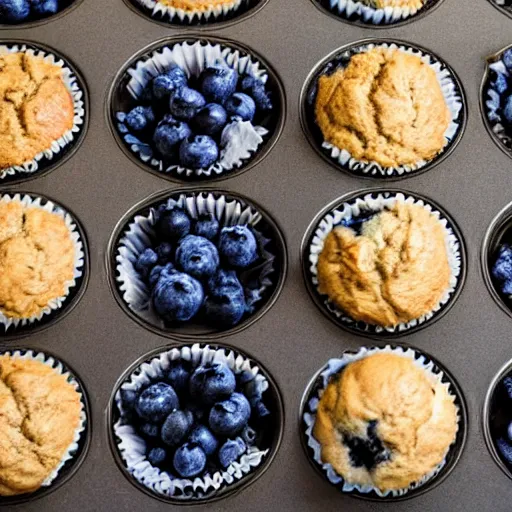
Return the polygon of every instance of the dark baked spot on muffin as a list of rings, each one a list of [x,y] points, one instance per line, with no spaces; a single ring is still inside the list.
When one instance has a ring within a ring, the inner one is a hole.
[[[384,446],[377,433],[377,429],[378,421],[373,420],[368,423],[367,432],[367,437],[363,438],[354,436],[345,436],[343,442],[349,449],[349,453],[352,464],[356,467],[366,467],[369,471],[379,464],[388,461],[391,456],[390,452]]]

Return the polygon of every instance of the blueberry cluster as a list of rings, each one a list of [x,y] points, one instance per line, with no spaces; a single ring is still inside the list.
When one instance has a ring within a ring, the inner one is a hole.
[[[512,129],[512,49],[504,51],[501,61],[504,67],[504,72],[492,70],[491,88],[499,94],[491,94],[489,101],[492,108],[492,113],[488,114],[491,121],[498,121],[495,117],[501,113],[502,121],[507,124],[506,128]]]
[[[137,392],[121,388],[120,392],[124,413],[123,421],[133,424],[142,438],[146,441],[148,462],[178,477],[189,478],[227,468],[257,443],[259,434],[262,430],[262,422],[271,414],[263,401],[262,393],[255,384],[254,373],[245,370],[237,375],[226,365],[221,362],[194,367],[188,361],[179,360],[173,362],[162,378],[152,381],[150,385]]]
[[[343,442],[349,449],[349,456],[354,467],[365,467],[370,470],[380,463],[389,460],[390,456],[389,452],[383,445],[377,435],[376,429],[377,427],[377,421],[370,421],[367,428],[367,434],[366,438],[362,438],[354,436],[345,436]]]
[[[29,18],[42,18],[56,13],[59,9],[59,0],[0,0],[0,22],[9,22],[13,23],[25,21]]]
[[[512,469],[512,416],[511,412],[512,398],[512,376],[508,375],[498,385],[492,400],[491,411],[491,433],[494,439],[498,451],[505,463]]]
[[[139,97],[140,104],[127,113],[118,113],[119,128],[128,143],[135,142],[132,134],[136,135],[145,148],[144,153],[152,157],[154,150],[160,158],[169,164],[177,164],[190,169],[206,169],[219,160],[222,148],[227,142],[222,135],[224,129],[232,120],[253,121],[272,109],[272,102],[263,82],[254,76],[248,75],[240,77],[236,71],[224,64],[206,68],[198,77],[187,77],[184,71],[177,65],[173,65],[164,73],[155,77],[147,86]]]
[[[230,226],[221,228],[217,220],[212,216],[202,216],[195,220],[191,219],[182,208],[163,205],[159,208],[155,228],[157,239],[155,246],[145,249],[140,255],[135,266],[150,287],[155,311],[166,323],[173,324],[192,320],[203,321],[218,328],[237,325],[249,309],[246,299],[246,294],[249,298],[253,292],[249,286],[243,286],[240,279],[241,273],[259,260],[257,239],[250,227],[243,225]]]
[[[498,254],[492,269],[492,274],[498,285],[500,291],[505,295],[512,296],[512,247],[507,244],[503,244],[499,249]]]

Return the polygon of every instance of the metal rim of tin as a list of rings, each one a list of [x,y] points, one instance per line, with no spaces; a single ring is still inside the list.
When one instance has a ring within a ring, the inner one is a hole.
[[[31,49],[38,49],[55,56],[63,61],[65,65],[74,73],[78,87],[83,94],[84,110],[83,123],[76,137],[51,159],[44,157],[38,162],[39,166],[38,170],[30,173],[16,172],[0,180],[0,188],[27,182],[49,174],[72,158],[81,146],[88,131],[90,110],[89,105],[89,94],[86,82],[79,70],[72,60],[71,60],[60,51],[58,51],[49,46],[26,39],[0,39],[0,45],[25,45]]]
[[[109,89],[105,104],[105,114],[109,129],[118,146],[129,160],[145,171],[168,181],[185,186],[193,184],[219,182],[239,175],[250,170],[264,160],[270,153],[277,143],[283,131],[286,119],[286,95],[283,83],[280,76],[268,60],[250,47],[229,38],[197,33],[180,35],[162,38],[146,46],[128,59],[116,74]],[[123,140],[116,127],[114,103],[118,94],[120,85],[129,68],[152,52],[166,46],[170,46],[185,42],[199,42],[219,44],[225,47],[229,47],[256,58],[264,67],[268,75],[273,91],[277,95],[279,106],[273,131],[270,137],[261,144],[257,151],[238,168],[223,172],[219,175],[182,177],[159,170],[143,162],[128,146]]]
[[[37,27],[54,21],[58,20],[69,13],[76,9],[84,0],[74,0],[73,2],[63,9],[53,15],[47,16],[43,18],[30,21],[22,23],[11,24],[5,23],[0,23],[0,30],[8,30],[25,29]]]
[[[85,459],[89,450],[92,433],[92,421],[89,397],[83,382],[78,375],[75,370],[59,357],[50,352],[31,346],[26,346],[20,347],[16,346],[11,348],[3,347],[0,350],[0,354],[11,353],[17,351],[24,353],[31,351],[38,353],[43,353],[46,357],[51,357],[62,364],[65,371],[69,372],[73,378],[78,384],[79,391],[82,396],[82,402],[86,417],[85,427],[79,439],[77,452],[65,464],[59,471],[57,476],[49,486],[45,487],[41,487],[33,493],[25,494],[9,497],[0,497],[0,508],[4,506],[8,507],[24,503],[31,502],[40,498],[45,497],[57,490],[66,483],[77,473]]]
[[[512,44],[505,47],[493,54],[487,57],[486,60],[484,75],[480,86],[479,95],[479,107],[483,123],[492,140],[498,148],[510,158],[512,158],[512,147],[508,149],[498,136],[494,133],[492,125],[488,119],[486,114],[485,95],[489,85],[490,75],[490,64],[491,64],[500,59],[504,52],[512,48]],[[512,19],[512,11],[508,14]]]
[[[429,6],[424,6],[415,14],[396,22],[376,24],[363,21],[360,16],[358,18],[351,20],[345,16],[337,13],[325,6],[321,4],[321,0],[310,0],[315,6],[319,10],[330,17],[347,24],[354,25],[364,28],[373,29],[387,29],[404,26],[420,19],[435,11],[445,0],[433,0]]]
[[[118,411],[115,405],[115,395],[122,384],[143,363],[149,361],[161,354],[174,348],[181,349],[185,346],[179,343],[173,343],[151,350],[140,357],[125,370],[116,382],[110,396],[106,412],[106,426],[109,445],[115,462],[127,480],[138,489],[153,498],[168,504],[187,506],[192,506],[206,503],[210,504],[238,494],[261,478],[271,466],[279,450],[284,435],[285,419],[284,404],[279,386],[268,370],[260,361],[244,350],[225,343],[220,344],[214,343],[200,343],[201,348],[207,346],[217,349],[226,349],[253,361],[258,367],[269,383],[269,388],[267,392],[271,393],[277,416],[276,421],[277,431],[274,437],[270,452],[261,464],[252,471],[233,484],[226,484],[218,491],[211,491],[207,496],[199,498],[186,498],[166,497],[153,491],[139,482],[128,472],[117,447],[116,438],[113,427],[118,415]]]
[[[270,0],[259,0],[258,4],[247,9],[242,9],[242,13],[236,14],[238,9],[234,11],[228,18],[218,21],[206,21],[202,23],[190,23],[179,20],[179,22],[166,21],[166,20],[153,17],[150,11],[135,0],[123,0],[129,9],[146,20],[168,28],[173,28],[181,30],[192,30],[208,31],[226,28],[230,27],[236,24],[253,17],[263,9],[267,5]]]
[[[336,325],[348,332],[377,341],[384,342],[404,337],[422,330],[432,325],[445,316],[457,301],[461,293],[465,283],[467,272],[467,252],[465,240],[459,227],[452,217],[448,214],[446,210],[433,200],[423,195],[402,189],[382,187],[384,188],[374,188],[360,189],[341,196],[328,203],[312,220],[306,230],[301,243],[300,257],[303,276],[306,288],[314,303],[322,313]],[[460,245],[460,272],[455,289],[446,303],[429,319],[420,324],[402,331],[391,332],[383,331],[379,333],[369,332],[346,323],[327,310],[324,304],[323,296],[319,294],[312,282],[309,261],[309,248],[316,229],[322,218],[329,212],[348,202],[360,197],[362,198],[369,194],[390,194],[395,195],[400,193],[421,201],[434,207],[448,223]]]
[[[456,404],[459,408],[460,419],[459,426],[454,444],[450,448],[446,457],[450,457],[451,452],[451,458],[440,471],[440,472],[419,487],[407,492],[402,496],[380,497],[375,492],[367,493],[362,493],[356,490],[348,492],[343,491],[336,485],[330,482],[321,466],[313,459],[311,450],[308,446],[303,417],[309,402],[313,394],[322,387],[320,375],[326,369],[327,363],[318,370],[308,383],[300,403],[298,423],[302,448],[310,464],[318,475],[326,482],[337,489],[342,494],[363,500],[377,502],[396,502],[408,500],[424,494],[441,484],[452,472],[461,458],[467,440],[469,420],[467,405],[462,389],[452,374],[435,358],[428,353],[415,347],[398,343],[388,343],[391,348],[411,349],[417,354],[422,355],[434,363],[436,369],[443,372],[445,376],[445,380],[449,382]],[[341,354],[355,354],[359,350],[345,350]],[[383,348],[380,346],[370,346],[369,349],[376,348]]]
[[[42,198],[45,204],[49,201],[70,215],[78,233],[83,246],[83,265],[82,275],[76,280],[76,284],[70,290],[63,302],[61,307],[43,316],[38,322],[37,320],[24,326],[16,327],[11,327],[6,331],[0,325],[0,343],[17,339],[43,331],[50,328],[57,323],[68,316],[76,307],[85,293],[88,285],[90,273],[90,260],[88,240],[85,230],[77,216],[66,206],[54,199],[46,195],[37,193],[17,190],[6,190],[0,193],[0,200],[3,195],[18,195],[23,196],[27,195],[32,198]]]
[[[512,10],[506,6],[501,6],[497,4],[495,0],[488,0],[490,4],[494,7],[499,11],[510,18],[512,18]]]
[[[339,47],[317,62],[307,76],[302,87],[299,98],[299,118],[302,130],[306,139],[317,154],[332,167],[355,178],[373,181],[393,182],[418,176],[433,169],[446,160],[454,151],[463,137],[467,126],[468,116],[467,98],[463,84],[454,69],[443,59],[434,52],[415,43],[393,38],[365,38]],[[393,174],[389,176],[380,174],[373,175],[359,171],[354,171],[334,160],[330,155],[328,150],[322,148],[319,142],[321,135],[318,128],[308,113],[310,108],[307,104],[307,97],[312,87],[326,66],[339,55],[352,49],[366,46],[371,44],[377,45],[388,44],[394,44],[412,49],[432,56],[448,70],[453,81],[460,93],[462,107],[459,115],[460,121],[458,130],[455,136],[439,154],[422,167],[416,170],[399,175]]]
[[[140,201],[127,211],[117,223],[109,240],[105,263],[110,289],[116,301],[123,311],[134,321],[149,331],[154,333],[183,343],[204,340],[218,340],[243,331],[261,319],[276,303],[282,291],[286,280],[288,269],[288,254],[285,238],[281,229],[270,213],[256,202],[239,193],[211,187],[191,187],[161,191],[153,194]],[[120,240],[126,228],[137,214],[172,197],[178,197],[182,194],[191,194],[198,195],[202,193],[211,193],[215,195],[222,195],[242,202],[258,211],[272,232],[272,240],[275,244],[280,265],[276,269],[276,283],[267,298],[254,313],[237,325],[229,329],[217,331],[209,331],[202,333],[186,333],[180,332],[180,327],[170,328],[162,328],[147,321],[131,310],[123,298],[116,279],[117,271],[116,255]]]

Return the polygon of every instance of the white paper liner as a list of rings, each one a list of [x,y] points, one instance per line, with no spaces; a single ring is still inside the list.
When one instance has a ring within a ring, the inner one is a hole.
[[[18,173],[31,174],[35,172],[39,169],[39,163],[43,158],[50,161],[61,152],[63,148],[72,143],[76,135],[81,131],[85,116],[84,100],[84,93],[80,88],[74,73],[61,58],[53,54],[40,49],[34,49],[24,44],[18,45],[0,45],[0,55],[4,54],[21,52],[36,57],[41,57],[48,63],[61,67],[63,80],[66,87],[72,96],[74,108],[74,123],[72,128],[64,133],[61,137],[53,142],[49,148],[44,151],[39,153],[31,160],[26,162],[21,165],[0,169],[0,180],[8,176]]]
[[[192,498],[214,491],[218,491],[222,486],[231,484],[241,479],[260,465],[269,453],[269,449],[261,450],[254,446],[244,455],[225,470],[220,470],[213,474],[208,474],[202,478],[186,479],[174,478],[166,472],[152,466],[146,458],[146,443],[131,425],[123,425],[120,418],[114,426],[117,447],[127,469],[138,482],[160,495],[171,497],[177,494]],[[249,370],[255,377],[256,391],[263,393],[268,389],[269,384],[257,365],[251,360],[228,349],[216,349],[207,345],[202,348],[199,344],[180,348],[174,348],[155,357],[148,363],[141,364],[120,388],[130,390],[137,390],[147,385],[153,380],[163,377],[164,372],[169,368],[171,361],[184,360],[191,362],[194,367],[210,363],[224,363],[236,374]],[[119,389],[115,396],[115,402],[121,413],[124,412]]]
[[[45,316],[62,307],[71,289],[76,286],[78,279],[83,275],[84,269],[84,247],[78,229],[72,216],[61,207],[48,200],[41,197],[17,194],[13,195],[3,193],[0,197],[0,202],[6,202],[17,201],[21,202],[24,207],[31,207],[40,208],[53,213],[64,219],[66,226],[69,230],[70,236],[75,249],[73,279],[65,283],[65,292],[62,296],[52,300],[42,309],[36,314],[28,318],[17,318],[5,316],[0,308],[0,324],[4,325],[6,331],[11,327],[24,326],[28,324],[32,324],[40,320]]]
[[[352,327],[359,326],[361,330],[368,332],[383,333],[400,333],[427,322],[446,304],[450,301],[457,286],[461,270],[461,243],[445,218],[431,205],[410,195],[406,196],[401,193],[386,194],[380,193],[368,193],[363,196],[357,197],[346,201],[339,206],[325,214],[322,219],[318,221],[308,252],[309,269],[311,273],[312,282],[317,292],[322,298],[323,306],[340,321]],[[342,219],[347,219],[358,216],[362,210],[368,209],[377,212],[393,206],[397,201],[412,205],[418,205],[424,207],[436,217],[444,228],[446,249],[451,273],[449,283],[449,287],[436,307],[429,313],[407,323],[401,323],[394,327],[384,327],[368,324],[352,319],[341,310],[326,296],[320,293],[318,289],[317,266],[319,256],[323,249],[325,239],[332,230],[341,223]]]
[[[73,386],[79,395],[81,408],[79,425],[76,429],[72,443],[68,447],[59,464],[45,480],[41,487],[49,487],[57,477],[59,472],[67,462],[73,458],[79,447],[79,441],[86,428],[86,424],[88,420],[84,404],[84,398],[81,392],[80,386],[73,375],[68,371],[66,371],[63,364],[54,358],[41,352],[36,352],[32,350],[22,351],[18,350],[14,351],[1,351],[0,355],[8,355],[13,358],[38,361],[54,369],[56,373],[66,376],[67,381]]]
[[[446,150],[447,146],[454,141],[462,127],[457,120],[463,107],[463,100],[456,85],[456,80],[452,72],[447,65],[432,55],[421,51],[411,46],[383,43],[381,44],[368,44],[349,48],[335,58],[350,57],[356,54],[366,52],[374,48],[383,48],[402,51],[419,57],[435,71],[440,86],[447,106],[451,115],[451,121],[445,133],[445,145],[443,150]],[[421,169],[429,164],[432,160],[427,161],[423,160],[411,165],[405,165],[393,167],[385,167],[374,161],[366,162],[356,159],[346,150],[339,148],[324,140],[321,147],[329,151],[331,159],[343,167],[358,174],[387,177],[396,175],[401,176],[409,174]]]
[[[349,18],[353,16],[357,16],[364,23],[379,25],[384,25],[396,23],[409,18],[425,7],[425,5],[419,8],[413,7],[396,7],[376,8],[355,0],[330,0],[330,9],[343,17]],[[426,0],[422,2],[425,4]]]
[[[254,0],[233,0],[224,4],[210,7],[204,10],[191,10],[179,9],[165,5],[159,1],[151,0],[136,0],[142,7],[151,10],[151,16],[158,19],[171,23],[177,21],[191,24],[203,22],[216,21],[220,18],[231,14],[240,8],[249,8],[251,3],[255,3]]]
[[[154,208],[147,216],[137,215],[127,228],[119,242],[116,252],[117,272],[116,280],[123,299],[130,309],[146,321],[161,328],[165,328],[165,323],[154,310],[151,298],[151,291],[140,274],[135,268],[135,264],[139,256],[147,248],[152,246],[151,242],[155,237],[154,227],[156,220]],[[238,225],[238,224],[251,226],[256,237],[261,258],[265,262],[258,266],[260,286],[249,299],[246,297],[249,306],[254,306],[260,301],[266,289],[273,284],[270,276],[274,270],[274,256],[265,247],[271,241],[263,236],[257,231],[257,225],[262,219],[262,213],[236,199],[229,199],[225,195],[209,193],[181,193],[177,199],[162,200],[161,204],[167,203],[171,207],[175,205],[184,208],[191,218],[196,219],[202,215],[208,214],[212,215],[219,221],[220,227]]]
[[[206,68],[219,63],[224,63],[238,72],[240,76],[245,75],[251,75],[266,83],[268,79],[267,71],[260,62],[250,55],[244,55],[240,51],[226,45],[206,43],[199,41],[190,44],[185,42],[163,47],[152,52],[147,59],[141,59],[127,71],[131,78],[126,87],[129,93],[133,98],[137,99],[147,84],[155,77],[164,72],[173,64],[180,66],[188,77],[197,76]],[[204,177],[219,175],[241,167],[260,147],[269,132],[264,126],[253,126],[251,122],[234,121],[226,126],[222,135],[223,139],[227,137],[234,137],[233,142],[228,149],[220,149],[220,156],[219,160],[206,169],[190,169],[177,165],[165,166],[163,161],[154,157],[148,150],[148,145],[138,140],[136,136],[131,134],[126,135],[120,134],[140,160],[163,173],[187,177],[193,176]]]
[[[307,445],[314,451],[313,458],[322,468],[330,482],[334,484],[344,492],[357,491],[364,494],[374,492],[380,497],[401,496],[423,485],[437,475],[446,464],[446,457],[455,439],[447,450],[444,460],[432,471],[426,475],[419,481],[404,489],[384,492],[372,486],[366,486],[358,484],[349,484],[335,471],[331,464],[323,463],[321,457],[321,444],[312,436],[319,402],[322,395],[329,382],[330,377],[338,373],[348,364],[377,353],[392,353],[412,360],[417,367],[425,370],[428,378],[435,384],[442,382],[444,375],[434,363],[421,353],[410,348],[399,347],[393,348],[387,344],[384,348],[369,348],[363,347],[356,353],[346,353],[339,359],[330,359],[321,374],[323,389],[308,401],[305,408],[308,412],[304,412],[303,417],[306,427]],[[450,383],[444,381],[443,385],[455,402],[455,397],[450,391]],[[458,427],[460,424],[461,418],[459,409],[456,405],[457,411]]]

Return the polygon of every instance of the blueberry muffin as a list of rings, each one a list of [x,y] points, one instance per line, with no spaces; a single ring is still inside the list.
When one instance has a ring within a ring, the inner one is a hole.
[[[67,283],[73,279],[74,269],[75,248],[68,228],[63,218],[58,215],[37,207],[26,207],[19,201],[15,200],[8,202],[0,202],[0,310],[6,317],[29,318],[37,314],[47,306],[49,302],[65,294]]]
[[[327,235],[317,264],[319,292],[328,296],[331,301],[352,319],[383,327],[391,327],[417,319],[430,312],[437,306],[449,288],[451,272],[446,246],[444,229],[441,223],[431,212],[419,205],[413,205],[397,201],[394,206],[371,215],[348,226],[342,224],[336,227]]]
[[[47,365],[38,361],[15,358],[4,354],[0,360],[0,496],[9,496],[33,492],[37,490],[59,465],[74,439],[75,433],[79,426],[81,409],[80,396],[66,378]]]
[[[378,353],[348,364],[341,373],[332,378],[320,400],[313,435],[320,444],[322,462],[331,464],[335,471],[349,484],[368,486],[378,489],[382,492],[405,489],[421,480],[437,468],[445,458],[450,446],[454,442],[458,428],[458,416],[454,401],[443,384],[431,379],[426,371],[416,366],[411,359],[391,353]]]
[[[397,49],[374,48],[353,56],[346,68],[339,69],[333,73],[319,77],[315,109],[316,122],[325,140],[341,150],[347,150],[353,158],[365,162],[375,162],[385,167],[392,167],[415,164],[432,159],[441,152],[446,143],[445,133],[451,121],[451,116],[434,70],[419,57]]]
[[[0,55],[0,169],[20,165],[31,160],[38,154],[50,148],[53,142],[57,140],[74,126],[74,110],[73,99],[63,79],[62,70],[59,66],[46,62],[41,58],[22,52]]]
[[[392,8],[403,8],[418,9],[422,7],[424,3],[424,0],[359,0],[360,2],[377,9]]]
[[[158,0],[158,4],[159,3],[168,7],[172,7],[177,9],[181,9],[185,11],[194,12],[200,12],[208,10],[215,7],[217,8],[220,7],[233,4],[233,0]]]

